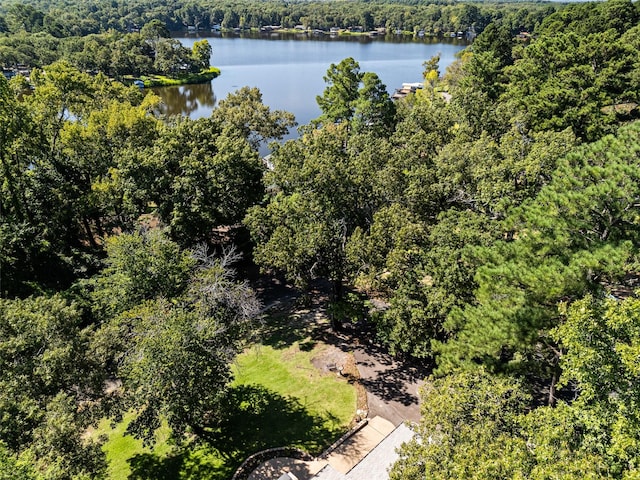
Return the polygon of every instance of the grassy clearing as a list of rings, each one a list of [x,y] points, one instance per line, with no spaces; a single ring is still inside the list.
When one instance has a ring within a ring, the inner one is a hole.
[[[151,87],[170,86],[191,84],[204,83],[210,81],[221,73],[217,67],[210,67],[209,69],[201,72],[182,75],[175,77],[171,77],[159,75],[143,76],[140,78],[144,83],[145,87]]]
[[[308,351],[301,350],[299,342],[285,349],[279,349],[269,346],[260,346],[242,354],[237,360],[235,368],[235,385],[246,387],[258,387],[269,399],[271,411],[262,416],[254,417],[252,422],[262,421],[261,448],[281,446],[294,446],[315,454],[319,453],[345,431],[353,418],[356,408],[356,389],[344,379],[337,377],[335,373],[323,373],[312,365],[311,361],[314,356],[319,355],[326,346],[321,344]]]
[[[180,85],[204,83],[208,82],[220,75],[220,69],[216,67],[211,67],[207,70],[204,70],[198,73],[193,73],[181,75],[174,77],[159,75],[151,75],[138,77],[143,81],[145,87],[175,86]],[[138,78],[128,75],[124,77],[125,83],[131,83]]]
[[[321,344],[316,346],[309,352],[300,348],[300,344],[297,342],[287,349],[277,349],[270,346],[259,346],[244,353],[237,360],[235,370],[236,383],[241,385],[258,384],[282,396],[297,398],[309,413],[324,418],[326,427],[332,431],[347,427],[352,419],[354,414],[356,403],[355,389],[343,379],[339,378],[333,373],[324,373],[312,365],[311,360],[327,347]]]
[[[153,449],[143,446],[143,442],[125,434],[126,428],[135,416],[131,413],[124,416],[123,420],[112,428],[110,421],[106,419],[102,420],[93,435],[97,437],[105,435],[108,439],[103,449],[107,458],[109,478],[118,479],[123,479],[127,478],[131,472],[131,468],[128,459],[137,456],[149,454],[162,458],[166,458],[173,448],[168,442],[170,432],[167,426],[161,427],[156,433],[156,443]]]
[[[254,346],[239,356],[233,367],[235,378],[225,401],[226,411],[219,429],[212,433],[209,446],[193,447],[180,451],[169,442],[169,428],[164,426],[157,433],[157,442],[153,449],[144,447],[141,442],[125,434],[126,427],[134,416],[130,415],[112,429],[107,420],[101,423],[94,435],[106,435],[108,440],[104,448],[109,466],[109,479],[199,479],[222,480],[228,478],[244,459],[253,453],[271,447],[294,446],[313,453],[318,453],[340,436],[348,427],[354,415],[356,406],[356,391],[354,386],[338,375],[321,371],[312,364],[312,360],[327,351],[328,345],[312,339],[304,328],[292,328],[300,325],[298,318],[276,320],[265,333],[263,344]]]

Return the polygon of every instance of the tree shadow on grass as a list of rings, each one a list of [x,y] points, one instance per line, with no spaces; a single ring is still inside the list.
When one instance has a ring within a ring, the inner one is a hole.
[[[180,478],[198,480],[227,480],[233,473],[235,465],[220,464],[219,466],[212,466],[210,462],[204,461],[201,455],[196,452],[185,452],[164,458],[152,453],[144,453],[135,455],[129,461],[132,472],[129,476],[128,480],[173,480]]]
[[[267,319],[263,328],[261,342],[264,345],[278,349],[289,347],[298,341],[307,348],[312,349],[316,342],[311,339],[317,337],[317,331],[322,328],[311,321],[298,319],[296,314],[272,316]]]
[[[281,349],[286,348],[296,342],[304,340],[309,334],[302,325],[297,325],[289,318],[285,316],[271,316],[266,319],[265,324],[263,328],[261,342],[263,345],[270,346],[276,349]]]
[[[129,460],[131,471],[130,480],[166,480],[178,478],[220,480],[230,477],[237,467],[248,457],[254,453],[270,448],[291,446],[300,448],[311,453],[319,453],[343,432],[337,427],[339,421],[328,413],[322,416],[310,413],[298,399],[282,396],[259,385],[240,385],[229,388],[225,395],[216,425],[208,430],[207,438],[203,439],[209,453],[216,451],[219,458],[219,467],[211,467],[211,462],[203,462],[197,453],[187,451],[173,456],[165,457],[147,453],[137,455]]]
[[[268,448],[290,446],[295,446],[312,453],[318,453],[339,435],[340,431],[331,425],[337,425],[336,420],[327,415],[323,416],[313,414],[307,411],[306,407],[296,398],[282,396],[259,385],[240,385],[229,389],[223,402],[225,406],[216,428],[212,430],[208,440],[224,457],[242,461],[251,454]]]
[[[143,453],[134,455],[129,461],[132,472],[129,476],[129,480],[143,480],[152,479],[161,480],[168,480],[178,478],[184,461],[184,455],[176,455],[165,458],[161,458],[152,453]]]

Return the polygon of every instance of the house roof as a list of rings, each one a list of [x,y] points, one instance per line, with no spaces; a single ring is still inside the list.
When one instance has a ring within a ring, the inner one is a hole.
[[[401,424],[379,444],[359,463],[345,475],[347,480],[389,480],[388,470],[399,458],[397,451],[403,444],[410,441],[414,435],[414,431],[405,424]]]
[[[334,469],[331,465],[328,464],[323,467],[323,469],[314,476],[311,480],[343,480],[347,477],[343,474]]]
[[[350,470],[345,474],[341,473],[328,464],[310,480],[389,480],[388,470],[397,460],[399,456],[397,451],[403,443],[409,442],[415,433],[406,424],[401,424],[388,435],[359,462]]]

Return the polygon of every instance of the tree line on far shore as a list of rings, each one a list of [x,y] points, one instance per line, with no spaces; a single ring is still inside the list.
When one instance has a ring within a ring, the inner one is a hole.
[[[299,2],[240,0],[225,2],[178,0],[169,4],[156,0],[115,1],[89,4],[79,1],[40,0],[0,6],[0,32],[16,33],[23,30],[30,33],[47,33],[57,38],[102,33],[110,30],[129,32],[141,28],[151,20],[160,20],[172,31],[185,30],[189,27],[208,30],[216,25],[226,28],[257,28],[270,25],[292,28],[299,24],[312,29],[346,28],[360,25],[367,31],[380,27],[415,32],[422,30],[428,35],[438,36],[452,32],[466,31],[472,27],[479,33],[491,22],[501,21],[516,33],[522,30],[533,30],[541,20],[555,10],[556,6],[538,2],[522,3],[475,2],[463,3],[449,1],[427,2],[418,1],[386,2]]]
[[[191,49],[184,47],[179,40],[170,37],[170,33],[164,24],[158,20],[152,20],[143,27],[139,33],[123,33],[113,32],[74,37],[56,38],[47,33],[30,33],[22,30],[15,34],[0,36],[0,64],[6,69],[17,71],[22,69],[41,68],[57,61],[66,61],[83,72],[102,73],[111,77],[121,79],[127,76],[158,75],[177,76],[209,70],[212,48],[206,39],[197,40]]]

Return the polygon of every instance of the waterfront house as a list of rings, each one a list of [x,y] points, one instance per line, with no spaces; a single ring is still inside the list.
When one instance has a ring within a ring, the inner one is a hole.
[[[412,93],[415,93],[418,89],[422,89],[424,85],[420,82],[415,82],[413,83],[403,83],[401,89],[396,89],[394,93],[391,97],[392,100],[397,100],[403,98]]]

